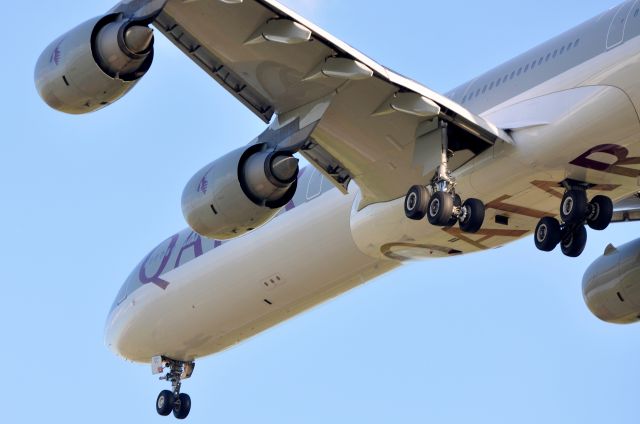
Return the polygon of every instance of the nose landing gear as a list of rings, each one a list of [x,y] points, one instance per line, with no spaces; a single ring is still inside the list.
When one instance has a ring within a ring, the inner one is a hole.
[[[182,379],[191,378],[195,364],[194,362],[187,362],[177,361],[161,357],[156,357],[152,359],[152,368],[154,374],[162,373],[165,368],[169,368],[169,372],[159,379],[171,382],[172,386],[172,390],[163,390],[158,396],[156,402],[156,410],[159,415],[164,416],[168,416],[173,412],[174,417],[181,420],[187,418],[190,412],[191,406],[191,398],[185,393],[180,392]]]
[[[480,230],[484,221],[485,207],[481,200],[475,199],[468,199],[463,203],[461,198],[455,191],[455,181],[448,168],[449,151],[448,145],[447,122],[440,123],[442,145],[441,156],[441,162],[429,186],[417,185],[411,187],[405,198],[405,215],[411,220],[421,220],[426,216],[431,225],[443,227],[451,227],[458,223],[463,232],[476,233]]]
[[[560,207],[560,215],[562,222],[550,217],[544,217],[537,224],[534,236],[535,245],[539,250],[548,252],[552,251],[560,244],[563,254],[569,257],[577,257],[581,255],[587,243],[586,225],[595,230],[605,230],[611,222],[613,215],[613,203],[610,198],[600,195],[596,196],[589,202],[587,198],[586,188],[582,186],[569,187],[562,199]]]

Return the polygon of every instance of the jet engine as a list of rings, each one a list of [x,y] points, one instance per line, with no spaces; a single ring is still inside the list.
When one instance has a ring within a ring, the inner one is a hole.
[[[291,201],[296,191],[299,168],[298,161],[290,152],[276,151],[269,151],[265,144],[258,144],[236,150],[220,158],[194,175],[185,188],[182,197],[182,209],[186,220],[194,231],[205,237],[222,240],[234,238],[250,231],[266,223],[277,214],[279,210]]]
[[[611,245],[606,248],[604,255],[596,260],[587,270],[583,278],[583,293],[585,301],[592,313],[602,320],[610,323],[625,324],[640,321],[640,238],[617,248]]]
[[[35,84],[40,95],[47,104],[57,110],[72,114],[88,113],[102,108],[117,100],[129,91],[150,68],[153,58],[153,31],[143,23],[124,19],[121,14],[111,14],[106,16],[94,18],[80,25],[59,38],[46,48],[38,60],[35,71]]]

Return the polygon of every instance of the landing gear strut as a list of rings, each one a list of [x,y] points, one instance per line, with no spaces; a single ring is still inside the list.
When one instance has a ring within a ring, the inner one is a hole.
[[[581,255],[587,243],[586,225],[595,230],[605,230],[611,222],[613,214],[613,203],[611,199],[605,196],[597,195],[589,203],[585,185],[565,183],[567,189],[561,201],[560,210],[561,221],[550,217],[542,218],[536,226],[534,238],[536,247],[540,250],[548,252],[552,251],[560,244],[563,254],[569,257],[577,257]]]
[[[440,126],[442,143],[441,150],[441,162],[429,186],[418,185],[411,187],[405,198],[405,213],[408,219],[420,220],[427,216],[428,221],[433,225],[443,227],[451,227],[458,223],[462,232],[473,233],[478,232],[482,226],[485,214],[485,207],[481,200],[475,199],[468,199],[463,202],[460,196],[456,194],[455,187],[456,183],[448,168],[449,157],[447,123],[441,121]]]
[[[162,357],[156,357],[152,359],[152,367],[154,374],[162,373],[165,368],[169,369],[168,373],[159,379],[171,382],[172,386],[172,390],[163,390],[158,396],[156,403],[156,410],[159,415],[163,416],[167,416],[173,412],[174,417],[181,420],[188,417],[191,407],[191,400],[188,394],[180,392],[182,380],[191,377],[195,365],[194,362],[187,362],[177,361]]]

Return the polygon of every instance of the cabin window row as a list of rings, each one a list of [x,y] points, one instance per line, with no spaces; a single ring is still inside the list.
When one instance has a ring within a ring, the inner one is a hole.
[[[462,103],[465,103],[483,94],[496,88],[510,80],[518,77],[522,74],[531,71],[540,66],[568,52],[573,49],[577,48],[580,43],[579,37],[577,40],[571,42],[567,45],[546,54],[546,56],[543,56],[517,69],[490,83],[483,85],[485,86],[463,97]]]

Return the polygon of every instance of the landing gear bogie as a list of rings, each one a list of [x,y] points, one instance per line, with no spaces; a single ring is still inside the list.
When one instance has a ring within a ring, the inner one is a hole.
[[[441,133],[441,154],[440,163],[430,183],[426,186],[417,185],[410,188],[405,198],[405,214],[407,218],[414,220],[420,220],[426,216],[430,224],[448,229],[459,222],[462,232],[475,233],[479,231],[484,221],[485,207],[479,199],[468,199],[463,203],[462,199],[455,191],[456,182],[448,167],[448,160],[452,154],[448,148],[448,124],[442,120],[439,124]]]
[[[613,215],[613,203],[610,198],[601,195],[595,196],[589,203],[585,186],[567,186],[567,190],[562,199],[559,212],[562,222],[550,217],[543,217],[535,228],[534,239],[537,249],[548,252],[553,251],[559,243],[563,255],[570,257],[579,257],[583,252],[587,242],[586,225],[595,230],[605,230],[611,222]]]

